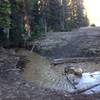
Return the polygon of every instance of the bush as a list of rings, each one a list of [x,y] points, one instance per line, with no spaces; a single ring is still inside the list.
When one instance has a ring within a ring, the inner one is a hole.
[[[94,24],[89,25],[92,27],[93,27],[97,26]]]
[[[31,31],[31,38],[34,39],[40,37],[44,32],[42,27],[40,26],[42,25],[34,25],[34,29],[32,33]]]
[[[73,24],[71,20],[69,20],[65,22],[65,31],[71,31],[73,28]]]

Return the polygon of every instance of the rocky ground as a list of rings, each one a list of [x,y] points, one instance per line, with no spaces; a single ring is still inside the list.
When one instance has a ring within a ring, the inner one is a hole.
[[[71,95],[63,91],[58,91],[47,89],[45,89],[33,84],[33,83],[23,80],[20,74],[20,70],[15,66],[18,64],[19,58],[20,57],[16,56],[15,52],[12,50],[6,50],[2,48],[0,48],[0,100],[100,100],[100,95],[98,94],[89,96],[83,95]]]

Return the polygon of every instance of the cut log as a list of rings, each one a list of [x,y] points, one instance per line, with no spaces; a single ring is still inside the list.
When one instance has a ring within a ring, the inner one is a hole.
[[[53,59],[51,62],[51,64],[56,65],[66,63],[76,63],[80,62],[93,61],[100,61],[100,57],[77,57],[73,58],[67,58]]]

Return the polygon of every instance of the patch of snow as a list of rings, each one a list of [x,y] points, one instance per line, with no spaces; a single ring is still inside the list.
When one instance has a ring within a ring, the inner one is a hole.
[[[93,86],[96,86],[86,91],[85,94],[89,94],[98,93],[100,92],[100,85],[97,86],[94,85],[99,84],[100,84],[100,71],[97,71],[92,73],[87,72],[89,73],[83,73],[82,77],[79,82],[76,86],[78,90],[87,89]]]

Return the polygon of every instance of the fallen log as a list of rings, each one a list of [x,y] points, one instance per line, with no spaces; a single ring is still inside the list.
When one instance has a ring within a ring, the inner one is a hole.
[[[76,63],[80,62],[93,61],[100,61],[100,57],[76,57],[72,58],[67,58],[53,59],[51,62],[51,64],[56,65],[66,63]]]

